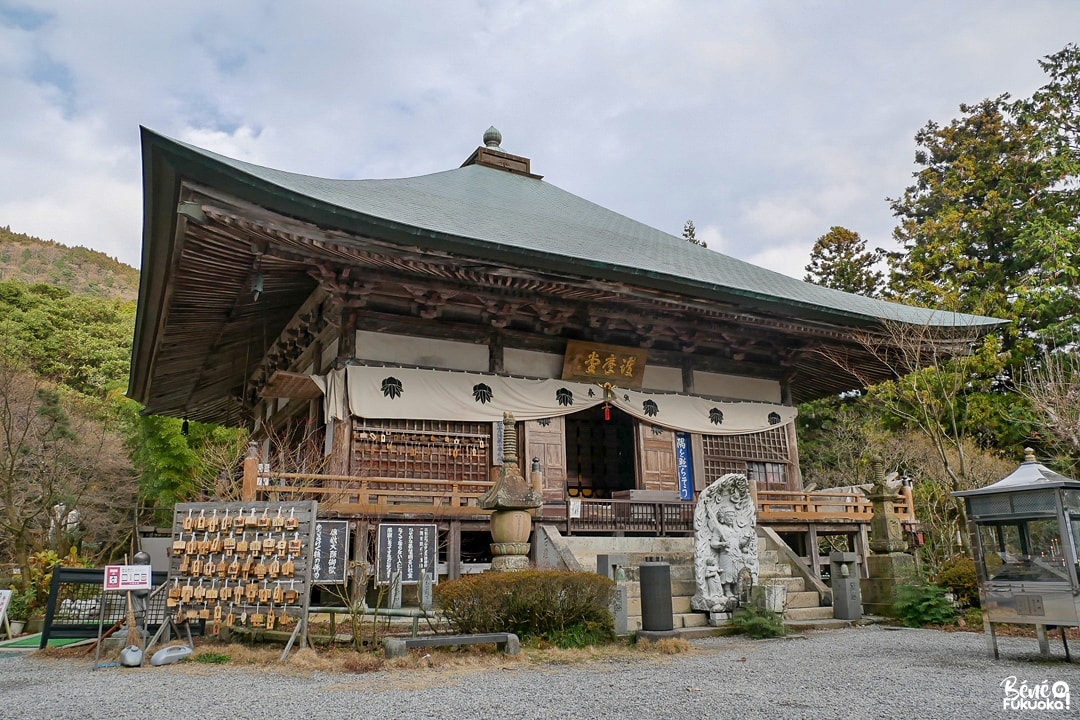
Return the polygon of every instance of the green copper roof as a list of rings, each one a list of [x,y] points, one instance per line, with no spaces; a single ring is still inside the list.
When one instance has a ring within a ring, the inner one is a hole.
[[[326,179],[285,172],[240,161],[162,137],[144,129],[144,144],[166,154],[180,176],[230,190],[245,199],[328,227],[395,240],[404,244],[495,259],[505,258],[506,264],[568,272],[678,292],[707,300],[736,297],[748,305],[777,309],[798,317],[847,318],[850,324],[884,319],[920,325],[988,328],[1006,322],[996,319],[913,307],[871,299],[810,284],[701,247],[594,204],[542,180],[476,164],[429,175],[401,179],[355,180]]]

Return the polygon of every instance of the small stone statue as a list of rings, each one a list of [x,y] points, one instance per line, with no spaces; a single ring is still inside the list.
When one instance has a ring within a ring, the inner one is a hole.
[[[693,609],[711,612],[729,612],[737,606],[739,601],[739,577],[748,571],[755,583],[758,571],[756,517],[746,477],[740,474],[727,474],[717,480],[701,494],[695,513],[695,571],[697,591],[691,601]]]

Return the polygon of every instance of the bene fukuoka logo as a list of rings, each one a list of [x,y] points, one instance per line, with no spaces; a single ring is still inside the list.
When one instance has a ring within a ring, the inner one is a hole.
[[[1070,689],[1068,683],[1064,681],[1051,682],[1045,679],[1040,682],[1030,684],[1025,680],[1018,681],[1017,676],[1008,676],[1000,684],[1004,691],[1003,710],[1070,710]]]

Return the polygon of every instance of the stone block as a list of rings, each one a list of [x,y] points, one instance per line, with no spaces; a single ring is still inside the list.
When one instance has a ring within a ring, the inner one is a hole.
[[[786,608],[817,607],[820,605],[820,597],[816,591],[804,591],[800,592],[788,592]]]

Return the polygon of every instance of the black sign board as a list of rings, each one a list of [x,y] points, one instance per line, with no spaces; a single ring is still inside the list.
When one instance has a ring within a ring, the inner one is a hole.
[[[345,520],[316,520],[312,547],[312,584],[345,584],[346,576],[349,542],[349,523]]]
[[[433,524],[404,524],[382,523],[378,528],[377,582],[382,583],[390,583],[395,573],[401,572],[401,584],[415,584],[419,582],[421,570],[426,570],[432,582],[437,582],[436,565],[438,542],[437,526]]]

